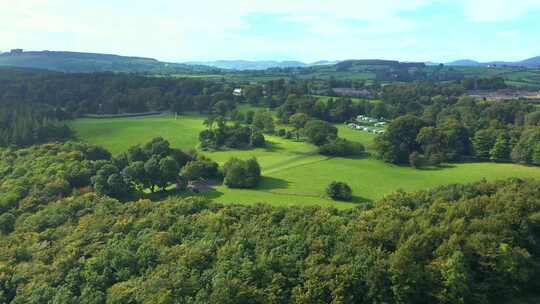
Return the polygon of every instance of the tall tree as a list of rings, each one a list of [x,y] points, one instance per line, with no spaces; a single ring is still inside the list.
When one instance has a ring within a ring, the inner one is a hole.
[[[510,158],[511,149],[510,144],[507,133],[503,133],[498,136],[490,152],[490,159],[495,161],[500,160],[509,160]]]

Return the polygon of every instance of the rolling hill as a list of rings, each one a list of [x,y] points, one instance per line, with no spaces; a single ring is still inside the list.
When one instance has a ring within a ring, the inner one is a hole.
[[[534,57],[520,61],[512,62],[502,61],[480,62],[473,60],[467,59],[459,60],[447,63],[446,65],[455,66],[471,66],[469,67],[478,66],[506,66],[517,67],[536,68],[540,68],[540,56],[536,56],[538,57]]]
[[[192,66],[184,64],[162,62],[152,58],[122,56],[118,55],[90,53],[73,52],[39,51],[32,51],[24,52],[20,50],[0,54],[0,66],[9,66],[41,69],[71,73],[102,72],[110,71],[113,72],[127,72],[163,74],[210,72],[215,69],[203,66]]]
[[[311,63],[306,63],[298,61],[258,61],[236,60],[219,60],[217,61],[200,61],[186,62],[183,64],[192,65],[200,65],[223,69],[238,70],[264,70],[274,68],[289,68],[308,67],[322,65],[327,65],[339,63],[336,61],[329,61],[323,60]]]

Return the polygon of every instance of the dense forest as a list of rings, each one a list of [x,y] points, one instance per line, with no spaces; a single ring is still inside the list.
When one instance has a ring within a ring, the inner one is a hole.
[[[355,209],[343,211],[317,207],[278,208],[261,205],[252,206],[218,205],[199,198],[171,198],[157,203],[146,199],[120,202],[77,183],[73,169],[99,163],[109,156],[104,151],[91,146],[69,143],[63,145],[50,144],[23,149],[0,149],[0,197],[2,211],[0,218],[0,302],[9,303],[361,303],[497,303],[515,295],[538,291],[540,252],[538,234],[540,230],[540,182],[516,179],[497,182],[480,182],[468,185],[449,185],[429,191],[410,193],[398,192],[372,204],[364,204]],[[159,152],[164,143],[156,141],[146,146]]]
[[[47,73],[49,74],[25,74],[8,78],[0,77],[0,103],[47,104],[54,107],[59,107],[76,116],[88,113],[99,114],[134,113],[156,110],[168,110],[172,108],[183,109],[183,105],[189,105],[189,110],[193,104],[190,99],[203,93],[203,89],[207,89],[207,95],[223,90],[221,86],[213,87],[214,83],[209,83],[203,80],[193,79],[177,79],[165,77],[149,77],[133,74],[123,74],[103,73],[81,74]]]

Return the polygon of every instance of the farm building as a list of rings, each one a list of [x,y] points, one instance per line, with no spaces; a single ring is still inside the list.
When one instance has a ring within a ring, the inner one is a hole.
[[[233,95],[236,96],[242,96],[243,94],[243,90],[240,88],[235,88],[233,91]]]

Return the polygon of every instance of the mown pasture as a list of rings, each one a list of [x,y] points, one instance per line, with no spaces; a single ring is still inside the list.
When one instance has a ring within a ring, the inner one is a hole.
[[[329,158],[316,154],[316,147],[308,143],[285,139],[275,136],[267,136],[268,144],[266,148],[240,151],[234,150],[203,153],[222,164],[231,157],[247,158],[256,156],[262,168],[263,178],[257,189],[247,190],[229,189],[224,186],[219,186],[204,194],[217,202],[250,204],[257,203],[267,203],[275,205],[301,205],[316,204],[341,208],[353,207],[366,201],[374,201],[399,189],[413,191],[451,183],[463,183],[485,179],[491,180],[517,177],[540,178],[540,168],[511,164],[481,163],[465,163],[449,164],[436,168],[428,168],[420,170],[387,164],[371,156],[351,158]],[[107,148],[114,154],[121,153],[133,145],[146,142],[155,137],[160,136],[170,141],[172,146],[184,149],[197,148],[199,132],[205,128],[203,116],[189,115],[176,118],[172,116],[137,118],[93,119],[81,119],[74,121],[72,125],[81,140]],[[355,197],[353,202],[348,203],[332,201],[324,196],[324,187],[333,180],[348,182],[353,189]],[[340,136],[364,144],[369,152],[373,153],[373,140],[375,135],[361,131],[351,130],[344,125],[337,125]]]

